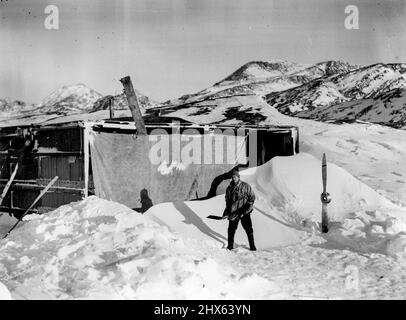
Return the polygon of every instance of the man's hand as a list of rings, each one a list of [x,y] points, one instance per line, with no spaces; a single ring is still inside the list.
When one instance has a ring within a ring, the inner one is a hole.
[[[234,213],[230,215],[229,216],[229,220],[234,221],[240,218],[241,215],[237,212],[235,213]]]
[[[240,219],[246,214],[246,210],[243,205],[243,207],[242,207],[230,215],[230,216],[229,220],[233,221],[239,219]]]

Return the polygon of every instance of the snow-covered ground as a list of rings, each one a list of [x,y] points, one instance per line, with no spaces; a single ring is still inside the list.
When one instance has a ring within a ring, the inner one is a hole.
[[[345,169],[357,178],[392,201],[404,207],[406,206],[406,153],[406,130],[400,130],[373,124],[363,123],[335,125],[304,120],[296,122],[301,130],[301,152],[307,152],[321,159],[322,153],[326,153],[328,160]]]
[[[227,236],[227,222],[207,219],[208,214],[221,215],[224,208],[224,194],[208,200],[158,204],[142,215],[120,204],[93,197],[64,206],[42,216],[33,216],[12,232],[6,240],[0,240],[0,297],[19,299],[296,299],[389,299],[406,297],[406,206],[399,187],[389,181],[390,173],[386,173],[372,160],[377,156],[388,164],[403,160],[406,148],[401,139],[404,131],[365,124],[339,125],[317,123],[309,120],[293,119],[306,124],[308,131],[301,130],[302,153],[289,157],[277,157],[262,166],[241,172],[241,178],[253,185],[257,198],[252,216],[258,252],[248,251],[246,236],[241,226],[237,231],[235,252],[224,250]],[[328,189],[333,199],[329,207],[331,226],[329,234],[319,233],[321,180],[320,157],[323,151],[328,153]],[[344,145],[348,137],[358,134],[358,157],[349,152],[351,144]],[[372,179],[365,179],[369,186],[350,174],[345,167],[359,173],[368,172]],[[0,219],[3,235],[15,221],[4,214]],[[378,194],[370,181],[383,181]],[[391,165],[389,170],[404,175],[402,169]]]
[[[176,233],[154,221],[147,215],[141,215],[120,204],[91,197],[83,201],[64,206],[55,211],[43,216],[33,217],[13,233],[2,245],[0,252],[0,278],[16,299],[171,299],[186,299],[201,298],[206,299],[237,298],[248,299],[260,296],[264,298],[276,290],[272,281],[264,279],[253,272],[248,274],[234,270],[231,266],[223,265],[216,259],[205,255],[203,250],[195,251],[183,234]]]
[[[6,240],[0,240],[0,299],[271,299],[275,298],[292,299],[381,299],[406,298],[406,131],[369,123],[335,124],[291,117],[281,114],[286,108],[300,116],[316,119],[357,119],[403,125],[404,113],[405,64],[378,64],[370,66],[353,66],[341,61],[329,61],[309,66],[282,61],[248,63],[226,78],[207,89],[163,104],[165,113],[199,123],[241,124],[246,123],[298,126],[300,134],[300,154],[291,157],[275,158],[265,165],[241,172],[242,179],[253,185],[257,198],[252,216],[258,252],[247,251],[247,240],[241,225],[237,231],[235,252],[226,252],[227,222],[206,219],[209,214],[221,215],[224,208],[224,194],[210,200],[157,204],[143,216],[120,204],[93,197],[61,207],[42,216],[33,216],[19,225]],[[43,122],[49,124],[69,121],[105,119],[108,115],[108,99],[82,84],[59,89],[37,106],[11,100],[1,100],[0,126]],[[322,153],[328,155],[328,190],[333,200],[329,206],[331,224],[329,234],[319,233]],[[16,220],[0,212],[0,236],[4,235]],[[124,95],[115,96],[115,110],[125,107]],[[129,110],[119,110],[115,116],[130,115]],[[145,104],[149,107],[156,105],[145,97]],[[260,97],[267,94],[268,104]]]
[[[258,112],[266,119],[265,123],[299,126],[300,136],[300,152],[297,156],[275,158],[265,165],[242,172],[241,177],[252,185],[257,195],[253,217],[258,252],[247,251],[247,240],[241,225],[237,231],[235,252],[226,252],[227,222],[205,219],[208,214],[222,214],[224,207],[224,195],[209,200],[160,204],[153,207],[143,216],[122,205],[93,197],[63,207],[23,223],[5,240],[0,241],[0,298],[29,299],[216,299],[317,299],[322,298],[381,299],[406,298],[406,165],[406,131],[368,123],[337,124],[325,123],[282,115],[258,96],[233,96],[225,99],[206,113],[192,116],[199,108],[180,109],[171,114],[202,123],[219,122],[231,124],[240,123],[243,119],[224,116],[229,107],[245,111],[244,118]],[[331,221],[330,233],[324,235],[319,233],[321,180],[321,159],[323,152],[328,156],[328,188],[333,200],[329,206]],[[0,218],[0,237],[16,222],[4,213]]]

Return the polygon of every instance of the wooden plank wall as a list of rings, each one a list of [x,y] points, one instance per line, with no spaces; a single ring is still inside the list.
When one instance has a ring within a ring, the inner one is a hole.
[[[84,177],[84,171],[82,147],[82,138],[81,127],[77,126],[76,127],[42,128],[37,132],[36,137],[40,151],[33,153],[29,160],[25,162],[20,173],[16,177],[17,180],[34,181],[37,179],[51,179],[58,175],[60,181],[83,181]],[[82,194],[80,191],[54,190],[45,195],[39,202],[37,206],[42,207],[51,207],[55,208],[68,203],[82,199]],[[29,207],[40,191],[38,187],[36,190],[15,186],[10,188],[13,192],[13,207],[25,208]],[[4,166],[0,173],[0,178],[4,179],[8,179],[10,175],[9,165],[7,159],[8,142],[13,138],[9,136],[4,136],[0,138],[0,145],[6,150],[0,154],[0,170]],[[10,191],[4,200],[3,205],[10,206]],[[11,129],[5,133],[15,133]]]
[[[57,175],[60,180],[79,181],[83,181],[84,175],[83,155],[81,151],[82,145],[81,127],[53,130],[47,130],[40,133],[38,138],[39,146],[45,148],[55,148],[60,152],[66,153],[56,153],[44,155],[39,154],[38,161],[38,178],[45,179],[51,179]],[[48,207],[58,207],[61,205],[80,200],[82,196],[79,192],[61,191],[55,191],[49,193],[44,196],[41,202],[41,206]]]
[[[57,154],[50,156],[39,156],[39,171],[38,178],[51,179],[57,175],[60,180],[83,181],[84,168],[83,165],[83,156],[74,156],[58,155]],[[80,193],[76,192],[60,191],[52,192],[45,195],[42,200],[41,206],[52,207],[57,207],[61,205],[80,200],[82,197]]]

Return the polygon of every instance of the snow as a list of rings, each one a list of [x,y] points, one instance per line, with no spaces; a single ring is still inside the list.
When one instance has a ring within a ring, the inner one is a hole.
[[[170,114],[201,123],[241,124],[247,119],[227,113],[232,108],[245,111],[244,116],[260,115],[265,119],[260,123],[298,126],[300,134],[300,153],[290,157],[277,157],[260,167],[241,171],[241,178],[251,184],[257,196],[252,216],[257,252],[247,250],[247,238],[241,226],[237,229],[234,253],[224,250],[227,239],[227,222],[207,219],[209,214],[222,215],[224,208],[224,194],[208,200],[157,204],[142,215],[120,204],[93,197],[64,206],[43,215],[29,216],[4,240],[0,240],[0,299],[286,299],[404,299],[406,295],[406,160],[406,131],[369,123],[335,124],[284,116],[258,96],[269,90],[284,90],[297,85],[288,76],[299,75],[313,79],[329,68],[345,69],[349,66],[337,64],[329,67],[318,63],[318,69],[288,70],[287,74],[259,81],[257,77],[267,77],[266,72],[255,66],[247,71],[253,78],[252,82],[237,77],[235,81],[224,81],[191,97],[188,101],[201,101],[187,108],[180,108]],[[404,88],[404,76],[385,65],[378,65],[338,76],[329,77],[312,92],[306,92],[306,86],[290,91],[294,94],[288,103],[299,111],[306,98],[326,107],[329,117],[338,109],[337,119],[351,112],[340,107],[359,109],[371,104],[380,90]],[[333,199],[329,205],[330,231],[326,234],[320,234],[321,158],[324,152],[328,156],[328,191]],[[380,119],[401,119],[401,115],[390,115],[384,99],[374,101],[376,106],[363,120]],[[0,236],[5,234],[17,220],[0,213]],[[366,95],[366,99],[349,102],[331,108],[327,106],[348,95]],[[394,110],[403,110],[404,94],[390,96]],[[67,120],[53,115],[37,115],[50,123]],[[77,117],[99,117],[106,110]],[[169,174],[174,167],[160,167],[162,174]],[[203,107],[207,112],[200,113]]]
[[[172,232],[166,227],[155,222],[146,215],[142,215],[120,204],[92,197],[82,201],[61,207],[54,211],[27,221],[13,232],[2,244],[0,251],[0,277],[7,285],[16,299],[31,299],[40,297],[50,299],[154,299],[158,297],[162,299],[191,299],[195,298],[222,299],[248,299],[260,296],[265,297],[275,291],[276,287],[272,282],[257,275],[237,272],[230,266],[223,266],[217,261],[191,249],[180,235]]]
[[[60,151],[55,147],[50,148],[46,147],[39,147],[38,149],[38,153],[55,153]]]
[[[226,124],[242,124],[245,119],[237,119],[230,116],[226,118],[224,114],[230,107],[251,107],[252,111],[246,112],[247,119],[252,112],[257,112],[265,118],[262,124],[298,126],[300,134],[300,152],[305,152],[311,154],[320,160],[323,153],[326,153],[328,160],[343,168],[367,185],[394,202],[406,206],[406,162],[406,131],[369,123],[348,123],[341,124],[325,123],[317,121],[286,116],[280,113],[273,107],[267,105],[265,101],[258,96],[252,95],[248,96],[237,96],[216,101],[217,106],[204,114],[194,116],[190,115],[198,110],[198,106],[179,110],[170,114],[201,123],[211,123],[218,122]]]
[[[335,103],[339,103],[346,100],[346,99],[337,89],[332,86],[326,84],[322,86],[321,86],[317,92],[316,97],[313,101],[314,104],[320,106],[324,106],[329,105]]]
[[[5,285],[0,282],[0,300],[12,300],[11,295],[9,291]]]
[[[38,105],[29,105],[16,100],[6,99],[0,99],[0,127],[15,126],[27,126],[33,124],[54,124],[88,120],[100,120],[109,118],[109,110],[103,110],[108,108],[107,100],[108,96],[103,97],[101,94],[83,84],[77,84],[75,85],[65,86],[55,91],[48,96]],[[131,117],[131,113],[127,105],[126,99],[124,93],[114,97],[114,115],[116,118],[123,117]],[[144,108],[156,107],[158,103],[141,94],[135,89],[144,112]]]
[[[208,88],[194,94],[186,95],[179,98],[166,102],[165,105],[170,105],[174,106],[186,104],[195,104],[196,106],[202,102],[210,102],[214,105],[213,100],[253,94],[258,95],[265,95],[274,92],[283,91],[300,86],[310,81],[324,76],[352,70],[361,66],[353,66],[347,63],[340,61],[330,61],[314,64],[316,65],[294,63],[283,60],[277,60],[273,61],[256,61],[250,62],[244,65],[223,80]]]
[[[30,216],[4,240],[0,240],[0,281],[8,288],[3,296],[9,291],[13,299],[265,299],[372,298],[377,296],[390,298],[406,296],[402,283],[406,278],[404,269],[406,240],[405,208],[393,203],[335,164],[328,162],[328,188],[333,200],[328,207],[332,226],[328,234],[319,233],[321,179],[320,160],[305,152],[294,156],[274,158],[262,166],[241,171],[241,179],[251,183],[257,196],[252,217],[258,252],[250,252],[247,248],[247,238],[241,226],[237,229],[235,253],[226,251],[227,222],[207,219],[208,214],[221,215],[224,209],[224,194],[208,200],[157,204],[142,215],[123,205],[92,196],[78,202],[69,204],[43,215]],[[359,289],[353,290],[346,285],[348,274],[354,268],[361,274]],[[375,280],[379,275],[384,279],[378,284]]]
[[[51,108],[55,105],[62,102],[66,99],[73,97],[75,103],[72,103],[72,107],[75,107],[79,109],[89,110],[98,99],[102,97],[102,95],[94,90],[89,88],[83,84],[77,84],[73,85],[65,86],[53,92],[49,95],[43,99],[39,106],[42,110],[48,110],[43,108]]]
[[[247,170],[242,172],[242,176],[250,183],[253,184],[262,190],[266,190],[265,196],[273,205],[285,207],[290,206],[296,210],[304,218],[316,218],[312,220],[317,221],[319,217],[320,205],[321,173],[319,160],[308,154],[304,153],[300,153],[295,156],[287,157],[275,157],[268,163],[260,167]],[[327,174],[329,179],[328,190],[334,200],[329,206],[329,216],[333,218],[340,219],[353,211],[362,209],[367,210],[392,210],[396,208],[392,203],[355,178],[346,171],[334,164],[329,163]],[[295,168],[294,172],[291,168]]]
[[[402,124],[405,118],[406,91],[402,91],[398,96],[396,90],[391,96],[383,98],[371,98],[346,102],[341,104],[335,105],[322,109],[316,109],[308,111],[299,112],[297,115],[301,117],[334,120],[350,120],[357,119],[377,123]],[[301,109],[291,111],[302,111]]]
[[[346,123],[341,124],[325,123],[308,119],[304,119],[287,116],[280,113],[273,107],[268,105],[264,100],[255,95],[237,96],[216,101],[216,106],[207,113],[194,116],[190,115],[200,108],[194,107],[179,110],[169,114],[194,121],[203,124],[208,123],[243,124],[244,119],[237,119],[232,116],[225,117],[225,112],[232,107],[246,108],[250,107],[253,110],[245,113],[247,119],[253,112],[262,115],[265,119],[261,124],[298,126],[300,135],[300,152],[305,152],[311,154],[320,160],[323,153],[326,153],[328,160],[343,168],[367,185],[394,202],[406,206],[406,161],[406,131],[366,122]]]
[[[303,77],[303,85],[297,85],[280,92],[269,90],[265,93],[260,90],[254,90],[256,94],[264,94],[269,104],[276,108],[281,112],[289,115],[293,114],[298,117],[327,120],[335,119],[340,120],[357,119],[399,127],[404,125],[405,116],[404,112],[406,79],[400,64],[378,64],[357,68],[338,63],[334,68],[333,64],[329,71],[325,70],[325,75]]]
[[[361,69],[357,72],[350,73],[342,77],[341,81],[337,82],[337,86],[339,90],[344,92],[352,90],[359,87],[361,90],[360,94],[367,94],[380,88],[385,82],[389,80],[403,78],[402,74],[397,71],[394,71],[393,69],[381,64],[376,65]]]
[[[300,150],[311,154],[321,159],[322,153],[326,153],[328,159],[349,172],[360,180],[392,201],[406,207],[406,169],[404,165],[406,158],[406,146],[404,142],[406,138],[406,131],[372,124],[345,124],[339,125],[329,124],[308,120],[293,121],[298,125],[301,136],[301,143]]]
[[[249,169],[241,172],[241,179],[251,184],[257,196],[253,214],[253,224],[259,249],[266,249],[300,243],[313,229],[317,228],[320,221],[321,165],[319,160],[308,154],[303,153],[289,157],[277,157],[260,167]],[[329,162],[328,169],[329,184],[328,190],[334,200],[329,206],[329,218],[333,226],[329,236],[335,245],[351,246],[356,250],[367,252],[373,251],[393,255],[405,250],[403,235],[406,225],[402,216],[406,211],[385,198],[338,166]],[[222,247],[226,245],[226,227],[215,220],[204,221],[208,214],[221,215],[224,209],[224,195],[209,200],[158,204],[146,212],[157,221],[176,231],[193,238],[200,237],[203,242],[213,242],[214,246]],[[236,235],[236,244],[246,246],[246,236],[242,229]],[[378,224],[383,230],[371,230]]]

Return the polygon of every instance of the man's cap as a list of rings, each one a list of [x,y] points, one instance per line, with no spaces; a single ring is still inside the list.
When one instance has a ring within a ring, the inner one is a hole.
[[[236,176],[240,177],[240,175],[238,169],[233,169],[231,172],[231,177]]]

